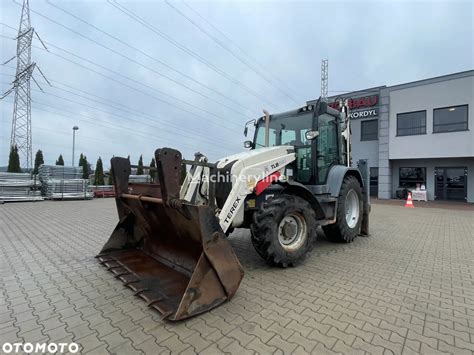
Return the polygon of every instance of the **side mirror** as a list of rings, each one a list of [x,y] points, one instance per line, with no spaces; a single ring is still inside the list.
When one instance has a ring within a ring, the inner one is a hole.
[[[319,131],[313,130],[309,130],[305,132],[305,139],[309,141],[314,139],[319,136]]]
[[[247,141],[245,141],[244,144],[244,148],[253,148],[253,142],[249,140]]]
[[[244,136],[247,137],[248,132],[248,128],[249,127],[245,126],[244,131]]]

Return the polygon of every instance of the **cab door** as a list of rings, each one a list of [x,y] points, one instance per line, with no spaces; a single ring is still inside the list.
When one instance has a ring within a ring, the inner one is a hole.
[[[338,137],[339,133],[337,117],[325,113],[318,116],[317,123],[317,129],[319,133],[318,137],[314,140],[315,148],[313,151],[315,154],[315,158],[313,159],[316,171],[314,173],[318,184],[325,184],[330,168],[334,165],[340,164],[339,143]]]

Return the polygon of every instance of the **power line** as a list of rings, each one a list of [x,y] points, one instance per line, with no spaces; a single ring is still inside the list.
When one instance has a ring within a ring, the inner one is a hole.
[[[181,16],[193,25],[199,30],[225,50],[229,53],[235,58],[255,73],[266,82],[282,93],[294,102],[297,103],[297,101],[288,93],[272,83],[262,72],[253,66],[248,61],[241,57],[216,37],[211,34],[185,14],[167,0],[165,0],[165,3]]]
[[[80,102],[66,98],[60,96],[46,91],[44,93],[50,96],[66,101],[79,105],[83,107],[87,107],[104,113],[110,115],[114,117],[118,117],[128,121],[136,122],[149,127],[155,128],[161,131],[165,129],[161,127],[140,121],[131,117],[127,117],[108,111]],[[181,134],[182,136],[193,139],[196,138],[194,135],[185,135]],[[206,139],[205,142],[211,143],[215,140],[210,140]],[[217,139],[217,141],[221,141],[222,143],[226,143],[225,141]],[[162,137],[160,134],[156,137]],[[176,132],[170,131],[174,134]],[[125,110],[117,109],[123,111]]]
[[[80,137],[82,139],[90,140],[102,143],[105,142],[109,142],[115,145],[123,147],[123,143],[120,141],[101,138],[96,138],[81,134]],[[70,132],[54,130],[41,127],[33,125],[32,127],[36,130],[44,131],[52,134],[64,136],[70,136],[71,134]],[[112,153],[112,152],[101,150],[101,154],[97,154],[100,156],[103,156],[103,154],[109,154],[110,156],[117,155],[116,151]],[[50,146],[50,145],[65,148],[65,150],[71,149],[65,146],[54,143],[48,141],[47,145]],[[46,110],[41,110],[46,112],[56,114],[56,113]],[[40,144],[35,143],[36,147]],[[5,136],[0,136],[3,137],[8,138]],[[6,156],[8,155],[3,155]]]
[[[104,105],[123,112],[142,117],[151,122],[156,123],[156,118],[148,114],[136,110],[107,99],[102,98],[98,96],[70,86],[54,80],[49,80],[53,83],[59,84],[70,87],[86,94],[101,99],[98,100],[82,95],[76,93],[56,86],[52,86],[54,89],[62,91],[78,97]],[[161,131],[166,130],[160,126],[148,124],[132,118],[128,116],[126,117],[95,107],[50,93],[51,92],[43,91],[44,93],[57,98],[96,110],[118,117],[129,120],[155,128],[159,129]],[[218,138],[213,138],[209,141],[209,135],[202,134],[193,130],[190,130],[178,125],[174,125],[168,122],[157,122],[160,124],[178,129],[181,136],[183,131],[191,133],[191,136],[184,136],[190,138],[195,138],[196,135],[204,138],[204,142],[220,142],[224,144],[229,142]],[[0,75],[9,76],[14,76],[9,74],[0,73]],[[107,101],[115,103],[114,105],[102,102]],[[176,131],[167,130],[175,135]],[[124,109],[116,106],[118,105],[126,108]],[[7,84],[6,82],[1,84]]]
[[[35,104],[52,107],[57,110],[63,111],[72,115],[77,115],[92,119],[95,121],[92,123],[98,122],[107,123],[106,121],[97,119],[97,117],[93,117],[75,112],[70,111],[43,103],[34,101]],[[116,114],[99,109],[93,107],[76,101],[60,97],[60,96],[49,93],[47,93],[51,96],[75,103],[84,106],[101,111],[108,114],[118,117],[125,118],[124,116],[120,116]],[[111,126],[102,126],[106,128],[112,128],[119,127],[123,130],[129,132],[143,132],[141,131],[137,131],[131,128],[124,126],[119,125],[115,124]],[[197,141],[205,144],[211,146],[215,146],[214,142],[210,141],[204,141],[197,139]],[[165,136],[158,134],[153,134],[154,138],[170,139],[169,136]],[[155,128],[160,129],[160,127],[148,124],[143,124]],[[195,137],[193,136],[184,135],[184,137],[195,139]],[[140,121],[128,118],[129,120],[141,123]],[[173,143],[175,140],[172,137]]]
[[[100,99],[101,101],[93,99],[87,97],[73,92],[56,86],[55,89],[60,90],[75,96],[87,99],[88,100],[102,104],[123,112],[132,114],[143,118],[151,122],[155,122],[157,121],[156,117],[138,110],[120,104],[114,101],[106,99],[96,95],[91,94],[81,90],[56,81],[51,81],[54,83],[73,88],[75,90],[85,93],[90,96],[95,97]],[[180,133],[182,131],[191,133],[194,137],[195,135],[208,139],[205,141],[209,141],[209,135],[192,130],[187,129],[181,126],[173,124],[169,122],[163,122],[159,121],[158,124],[178,129]],[[223,143],[228,143],[225,141],[217,138],[213,138],[211,142],[219,141]],[[152,126],[162,130],[164,128],[156,126]],[[115,103],[113,105],[109,104],[102,101]],[[116,106],[119,105],[126,108],[124,109]],[[176,133],[176,131],[173,131],[167,130],[172,133]]]
[[[49,134],[64,136],[70,136],[71,132],[60,131],[56,131],[45,129],[44,128],[33,125],[32,127],[36,132],[36,130],[45,131]],[[55,143],[52,143],[48,141],[47,146],[52,146],[61,148],[67,151],[71,148],[64,145]],[[101,151],[101,154],[98,154],[98,156],[104,156],[104,154],[111,155],[109,156],[117,155],[116,153],[112,153],[107,151]],[[99,141],[99,140],[88,137],[81,135],[80,138],[82,139]],[[43,153],[47,152],[50,156],[53,155],[52,152],[42,149]],[[37,147],[42,145],[42,143],[34,143]],[[0,156],[8,157],[7,156],[9,155],[5,154],[0,154]],[[83,153],[87,150],[82,149]],[[7,138],[4,136],[0,136],[0,138],[4,137]],[[61,151],[60,149],[60,154],[62,154]],[[116,143],[118,142],[113,142]]]
[[[36,11],[34,10],[30,10],[39,16],[61,27],[66,29],[75,34],[115,54],[150,71],[159,76],[165,76],[152,68],[132,58],[127,56],[122,53],[111,48],[89,37],[84,35],[77,31]],[[178,84],[189,89],[197,94],[217,103],[222,106],[226,107],[239,114],[245,115],[245,113],[240,112],[229,106],[213,99],[183,84]],[[193,106],[190,104],[180,99],[168,94],[162,92],[162,94],[171,97],[180,102]],[[217,116],[210,111],[195,106],[198,109],[212,115]],[[178,83],[178,82],[173,79],[174,82]],[[47,42],[44,42],[49,45],[51,45]]]
[[[220,69],[198,54],[182,44],[175,40],[170,36],[164,33],[141,17],[124,6],[115,1],[107,0],[110,4],[129,17],[133,19],[141,24],[148,29],[167,41],[187,54],[191,56],[207,66],[208,67],[228,80],[241,88],[248,93],[262,101],[262,102],[269,103],[274,106],[279,106],[273,102],[266,100],[263,96],[256,92],[246,85],[237,79],[234,78],[224,71]]]
[[[71,32],[100,46],[134,63],[154,72],[159,75],[162,75],[149,67],[115,50],[100,43],[100,42],[93,39],[57,21],[52,19],[49,17],[37,11],[32,9],[31,11],[37,15],[61,27],[66,29]],[[256,95],[251,89],[245,86],[248,92],[253,92],[254,96]],[[80,18],[76,16],[80,21],[87,23],[85,20],[81,20]],[[260,99],[265,101],[266,100],[256,94]],[[240,83],[241,84],[238,80],[234,79],[236,83]],[[19,4],[14,1],[16,0],[12,0],[17,4]],[[70,15],[74,17],[76,15]],[[90,26],[94,25],[89,24]]]
[[[133,90],[157,100],[177,109],[191,114],[202,119],[210,122],[234,133],[234,131],[223,124],[219,122],[211,121],[206,117],[196,114],[196,113],[183,108],[163,99],[129,85],[125,83],[74,61],[52,51],[47,51],[47,53],[51,54],[75,65],[120,84]],[[50,46],[86,62],[121,77],[164,95],[196,109],[203,111],[217,118],[226,120],[225,118],[214,113],[200,108],[196,106],[166,93],[149,85],[143,83],[137,80],[105,67],[90,60],[73,53],[60,47],[56,46],[49,42],[45,42]],[[227,122],[240,127],[240,124],[232,121],[225,121]],[[34,48],[43,49],[43,48],[33,45]],[[10,37],[0,35],[0,37],[8,38]]]
[[[133,137],[137,136],[145,138],[151,140],[156,143],[157,139],[161,135],[153,134],[148,133],[150,132],[139,131],[135,129],[125,126],[117,124],[109,124],[105,121],[97,119],[97,117],[88,116],[82,113],[74,112],[53,106],[45,103],[39,102],[35,100],[35,110],[38,110],[64,117],[72,120],[82,122],[93,125],[94,127],[98,126],[104,128],[116,130],[121,132],[125,132],[129,135]],[[192,146],[178,140],[180,146],[183,146],[190,149],[195,149],[194,145]],[[222,151],[218,152],[213,150],[207,150],[218,156],[222,155]],[[48,109],[37,107],[37,105],[44,106],[53,109],[60,112],[54,112]],[[165,139],[171,139],[175,143],[177,141],[169,137],[162,137]],[[88,120],[79,118],[77,117],[80,116],[88,119]],[[231,149],[225,148],[227,151],[231,152]],[[69,115],[62,114],[61,112],[64,112]]]
[[[275,75],[271,73],[267,68],[256,59],[248,54],[248,52],[241,47],[221,30],[209,21],[191,6],[187,2],[182,0],[183,4],[212,28],[220,34],[229,42],[233,44],[239,51],[245,55],[255,63],[262,69],[271,75],[274,79],[277,82],[291,92],[295,93],[284,81],[280,79]]]
[[[162,65],[172,71],[203,87],[228,100],[238,106],[242,108],[251,112],[253,109],[244,106],[234,99],[226,95],[219,91],[214,89],[202,82],[177,69],[157,58],[143,51],[138,48],[133,46],[108,32],[90,23],[55,4],[54,4],[47,0],[46,2],[50,5],[56,8],[72,17],[93,28],[103,34],[129,48],[158,63]],[[160,75],[171,81],[183,86],[183,84],[178,82],[174,79],[160,73]],[[186,85],[185,87],[189,89]],[[225,104],[219,103],[223,105]]]

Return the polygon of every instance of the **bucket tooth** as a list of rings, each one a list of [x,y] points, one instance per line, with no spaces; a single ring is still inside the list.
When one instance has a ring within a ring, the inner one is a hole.
[[[127,280],[125,277],[122,281],[124,282],[124,286],[128,286],[133,283],[139,282],[141,280],[137,279],[135,279]]]
[[[114,275],[115,278],[123,277],[122,276],[130,274],[130,272],[126,271],[124,271],[122,272]]]
[[[106,258],[102,257],[99,258],[101,264],[105,265],[106,264],[111,262],[115,260],[114,259],[110,257]]]
[[[148,288],[142,288],[144,289],[140,289],[134,292],[134,296],[137,296],[141,293],[146,291],[150,291],[149,290]]]
[[[146,306],[150,307],[154,304],[163,300],[163,298],[159,298],[157,299],[152,300],[146,304],[148,305]]]
[[[120,267],[121,267],[123,266],[117,263],[114,265],[110,265],[112,266],[106,265],[107,267],[107,271],[112,271],[112,269],[116,269]]]
[[[161,317],[162,321],[164,319],[168,319],[169,316],[173,314],[173,311],[168,311],[166,312],[161,312]]]

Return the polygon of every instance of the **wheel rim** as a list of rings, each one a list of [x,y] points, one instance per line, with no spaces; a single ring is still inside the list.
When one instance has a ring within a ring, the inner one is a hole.
[[[357,225],[359,218],[360,210],[359,203],[359,199],[357,194],[354,190],[350,190],[347,195],[346,197],[345,204],[345,208],[346,222],[349,228],[353,228]]]
[[[280,245],[287,251],[293,251],[299,248],[303,244],[306,239],[307,233],[307,226],[306,221],[303,216],[299,213],[294,212],[287,215],[283,218],[279,224],[278,231],[278,237]]]

